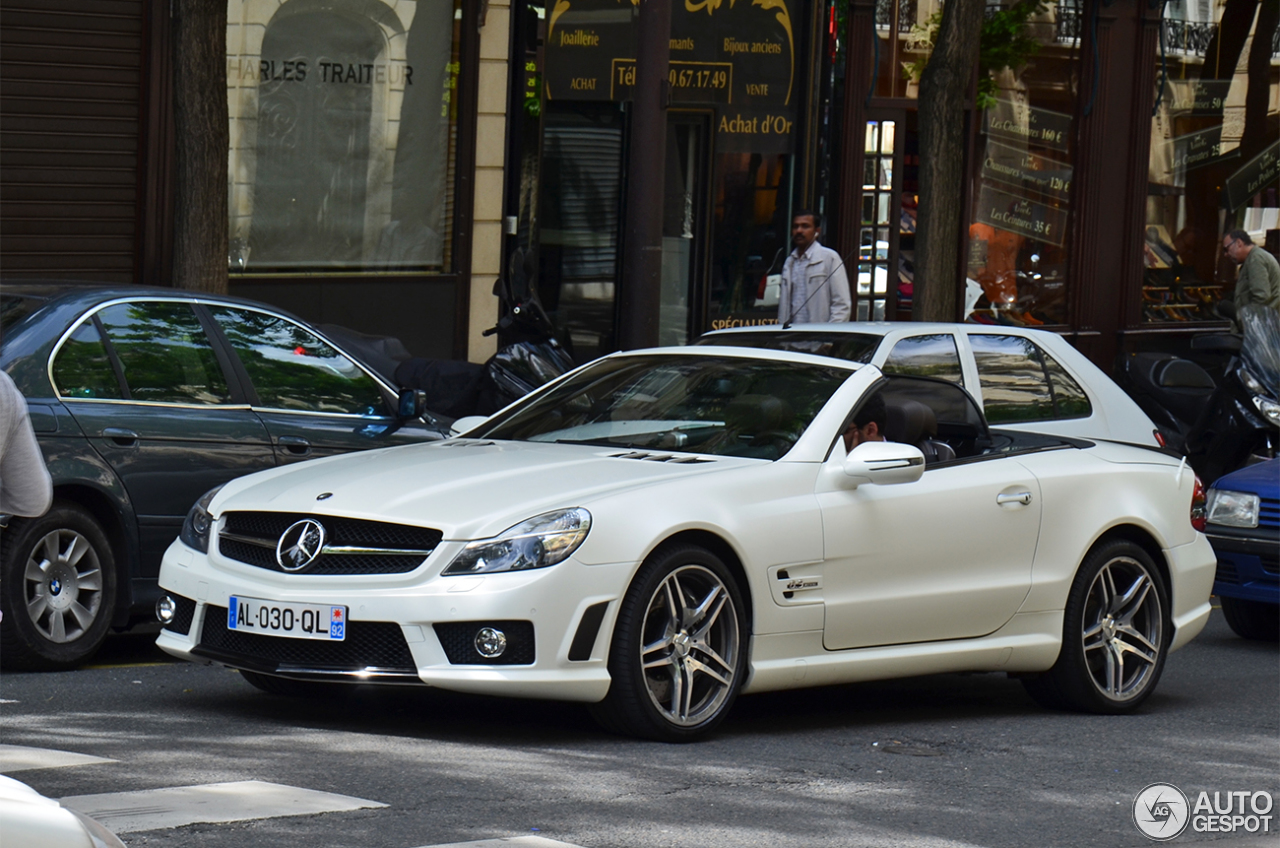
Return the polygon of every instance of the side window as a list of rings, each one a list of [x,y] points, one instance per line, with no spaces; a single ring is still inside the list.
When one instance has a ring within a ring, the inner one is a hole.
[[[963,385],[962,369],[953,334],[945,333],[932,335],[918,335],[902,339],[895,344],[884,364],[882,371],[887,374],[932,377]]]
[[[119,383],[96,325],[91,321],[85,321],[64,342],[53,364],[53,379],[60,397],[72,399],[83,399],[96,398],[123,399]]]
[[[225,377],[203,328],[189,304],[169,301],[142,301],[119,304],[102,309],[97,315],[122,367],[131,398],[136,401],[199,404],[226,404],[232,401]]]
[[[1088,417],[1092,412],[1091,405],[1087,396],[1082,388],[1055,359],[1042,351],[1042,356],[1054,398],[1056,417],[1067,418]]]
[[[378,416],[387,416],[389,412],[382,390],[376,382],[349,359],[303,327],[277,316],[252,310],[210,306],[211,312],[241,360],[254,386],[261,407],[286,410]]]
[[[1027,339],[1015,336],[972,334],[970,341],[975,356],[984,402],[984,411],[989,422],[993,424],[1032,421],[1054,418],[1053,399],[1038,347]]]

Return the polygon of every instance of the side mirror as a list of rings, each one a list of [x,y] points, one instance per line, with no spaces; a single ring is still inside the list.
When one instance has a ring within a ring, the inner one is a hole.
[[[451,436],[457,436],[467,432],[475,428],[488,419],[484,416],[465,416],[454,421],[451,427]]]
[[[425,391],[418,389],[402,388],[398,394],[397,416],[403,420],[419,418],[425,413],[427,396]]]
[[[843,471],[856,485],[867,484],[887,485],[913,482],[919,479],[924,471],[925,463],[923,453],[915,446],[887,441],[883,442],[864,442],[853,449],[844,460]]]

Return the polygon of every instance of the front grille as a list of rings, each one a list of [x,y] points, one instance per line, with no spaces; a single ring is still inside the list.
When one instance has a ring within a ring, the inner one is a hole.
[[[278,637],[228,630],[227,625],[228,612],[226,607],[208,606],[206,610],[196,653],[254,669],[274,671],[287,667],[327,671],[363,671],[367,669],[416,674],[416,667],[400,626],[389,622],[347,621],[344,641],[326,641]]]
[[[263,512],[229,512],[218,542],[218,550],[226,557],[256,567],[282,572],[276,559],[275,549],[280,538],[289,527],[298,521],[310,518],[323,525],[328,535],[326,550],[336,547],[349,547],[366,549],[351,553],[332,552],[324,553],[302,571],[310,575],[353,575],[406,573],[419,567],[442,539],[441,530],[342,517]],[[413,550],[413,554],[382,552],[378,549]]]
[[[532,665],[535,659],[534,644],[534,630],[531,622],[514,620],[484,621],[436,623],[434,629],[450,663],[469,665]],[[477,632],[483,627],[490,627],[502,631],[508,640],[507,649],[498,657],[485,657],[476,650],[474,643]]]
[[[1268,526],[1275,527],[1280,526],[1280,500],[1274,499],[1260,498],[1260,507],[1259,522],[1260,526]]]
[[[173,619],[164,625],[164,630],[184,635],[188,635],[193,620],[196,604],[194,600],[176,595],[169,595],[174,599],[176,606]]]

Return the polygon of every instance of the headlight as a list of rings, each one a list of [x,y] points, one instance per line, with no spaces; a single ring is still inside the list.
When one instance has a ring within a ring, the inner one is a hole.
[[[1258,526],[1260,506],[1259,495],[1225,490],[1211,489],[1208,494],[1207,517],[1208,523],[1226,526],[1253,528]]]
[[[444,575],[477,574],[543,568],[561,562],[576,550],[586,538],[591,524],[591,514],[582,507],[546,513],[523,522],[490,539],[470,542],[444,571]]]
[[[1260,396],[1254,396],[1253,401],[1255,405],[1265,418],[1271,423],[1280,427],[1280,404],[1267,398]]]
[[[188,513],[184,520],[179,538],[185,544],[203,553],[207,553],[212,519],[208,511],[208,507],[214,497],[223,486],[218,486],[205,493],[195,504]]]
[[[1257,380],[1247,368],[1242,365],[1236,371],[1237,376],[1249,391],[1251,394],[1258,395],[1265,394],[1265,389],[1261,383]]]

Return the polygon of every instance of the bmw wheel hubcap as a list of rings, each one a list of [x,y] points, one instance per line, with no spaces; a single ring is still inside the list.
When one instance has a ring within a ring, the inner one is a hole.
[[[102,598],[102,575],[98,556],[87,538],[74,530],[61,529],[50,532],[35,545],[26,563],[23,579],[27,615],[43,637],[54,643],[66,643],[82,637],[99,615]]]
[[[1136,560],[1126,557],[1118,557],[1105,564],[1095,577],[1086,599],[1082,640],[1086,662],[1091,680],[1100,693],[1114,701],[1127,701],[1141,694],[1152,681],[1163,647],[1163,617],[1160,598],[1148,570]]]
[[[740,646],[738,618],[733,601],[725,585],[713,572],[701,566],[691,565],[675,570],[658,585],[646,608],[640,657],[647,691],[651,702],[670,723],[680,726],[694,726],[712,717],[723,707],[733,690]]]

